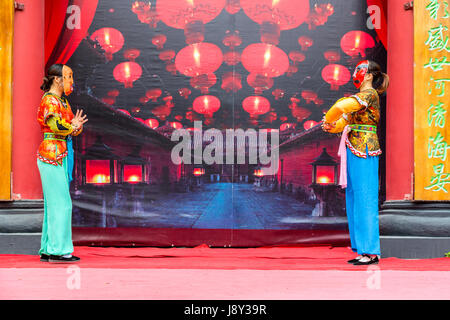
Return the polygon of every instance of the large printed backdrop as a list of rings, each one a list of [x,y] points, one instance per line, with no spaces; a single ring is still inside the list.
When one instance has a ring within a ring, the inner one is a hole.
[[[338,99],[356,93],[350,77],[357,62],[367,58],[377,61],[385,71],[386,60],[384,11],[382,1],[338,0],[233,0],[97,1],[49,1],[47,9],[46,50],[47,66],[55,62],[66,63],[74,70],[76,90],[68,99],[73,109],[81,108],[89,115],[89,121],[82,135],[75,140],[76,159],[74,177],[71,187],[74,205],[73,222],[74,227],[125,227],[209,229],[245,229],[346,230],[344,194],[337,185],[334,167],[338,168],[337,136],[321,132],[319,123],[325,111]],[[184,128],[193,133],[194,120],[202,121],[203,129],[271,129],[280,133],[279,170],[275,175],[262,176],[260,163],[230,164],[174,164],[170,156],[174,143],[170,139],[173,130]],[[318,165],[313,176],[314,161],[320,156],[328,166]]]

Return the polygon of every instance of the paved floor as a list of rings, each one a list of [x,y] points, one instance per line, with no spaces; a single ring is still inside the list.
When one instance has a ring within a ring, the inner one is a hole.
[[[287,195],[275,192],[264,191],[260,188],[255,188],[252,184],[238,183],[215,183],[202,185],[201,190],[187,193],[175,193],[157,198],[150,206],[143,210],[118,214],[114,213],[108,215],[108,221],[112,221],[109,226],[133,227],[131,226],[162,228],[171,228],[234,229],[309,229],[319,224],[321,229],[331,228],[346,229],[346,217],[313,217],[312,213],[314,209],[311,205],[307,205]],[[75,220],[73,226],[89,226]]]

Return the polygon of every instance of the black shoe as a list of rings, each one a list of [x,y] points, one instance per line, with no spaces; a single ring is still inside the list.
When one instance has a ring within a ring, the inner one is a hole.
[[[362,261],[358,261],[352,264],[355,265],[363,265],[378,264],[379,261],[378,256],[372,257],[371,257],[368,255],[363,255],[363,257],[367,257],[371,260],[363,262]]]
[[[52,263],[71,263],[79,261],[80,259],[79,257],[73,256],[69,257],[69,258],[61,256],[55,255],[50,255],[48,261]]]
[[[351,264],[355,264],[354,263],[359,261],[359,259],[355,259],[357,258],[346,261]]]
[[[49,255],[45,254],[41,254],[40,257],[40,261],[44,262],[48,262],[49,260]]]

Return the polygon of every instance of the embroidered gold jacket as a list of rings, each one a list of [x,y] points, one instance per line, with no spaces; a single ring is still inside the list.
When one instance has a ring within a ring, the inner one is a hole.
[[[334,106],[326,113],[325,120],[330,123],[336,122],[336,127],[328,132],[335,133],[342,132],[346,125],[351,125],[355,130],[350,130],[346,143],[352,153],[359,157],[366,158],[366,146],[368,151],[369,156],[376,156],[381,154],[379,142],[376,130],[380,117],[380,109],[378,92],[375,89],[371,88],[358,93],[350,97],[338,100]],[[357,125],[362,125],[359,129]],[[362,129],[362,131],[357,130]]]
[[[43,95],[38,111],[37,120],[44,135],[44,139],[41,143],[38,149],[37,154],[38,159],[44,162],[54,165],[62,165],[63,158],[67,156],[67,147],[66,138],[69,134],[75,136],[81,133],[81,130],[74,132],[71,123],[74,116],[67,99],[58,96],[48,92]]]

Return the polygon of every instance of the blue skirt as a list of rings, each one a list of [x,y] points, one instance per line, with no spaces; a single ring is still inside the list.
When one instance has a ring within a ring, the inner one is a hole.
[[[378,181],[379,163],[379,156],[368,156],[368,150],[366,150],[367,158],[356,157],[347,146],[347,177],[346,200],[346,209],[352,250],[360,254],[367,254],[380,255],[379,225],[378,208],[379,180]]]

